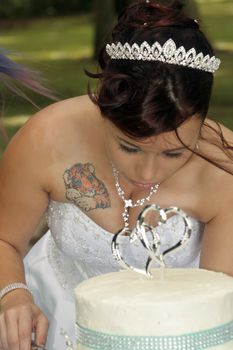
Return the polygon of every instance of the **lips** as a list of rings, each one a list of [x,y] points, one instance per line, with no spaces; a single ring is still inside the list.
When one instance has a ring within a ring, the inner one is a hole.
[[[150,188],[155,186],[157,184],[155,183],[146,183],[138,182],[131,180],[132,184],[137,187],[146,189],[150,189]]]

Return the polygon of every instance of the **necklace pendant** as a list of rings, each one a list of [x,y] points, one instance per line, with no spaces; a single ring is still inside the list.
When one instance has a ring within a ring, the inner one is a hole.
[[[125,208],[132,207],[133,205],[132,200],[130,199],[127,200],[127,199],[124,200]]]
[[[124,211],[122,214],[123,219],[125,228],[128,228],[129,226],[129,213],[128,209],[129,207],[133,208],[137,207],[142,206],[146,203],[145,202],[150,200],[152,196],[152,195],[156,193],[159,187],[159,184],[154,185],[156,186],[151,187],[149,194],[145,197],[137,200],[137,201],[133,203],[132,199],[126,199],[125,197],[125,193],[121,188],[119,182],[118,176],[119,172],[118,171],[114,166],[112,163],[113,175],[115,179],[115,186],[118,194],[121,199],[123,200],[124,204]]]

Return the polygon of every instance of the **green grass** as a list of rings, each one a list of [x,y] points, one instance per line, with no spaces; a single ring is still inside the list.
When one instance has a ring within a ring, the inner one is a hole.
[[[214,0],[196,0],[199,6],[203,21],[203,25],[206,29],[214,42],[222,42],[220,41],[231,43],[231,48],[233,45],[232,23],[233,9],[233,5],[232,0],[225,1],[221,0],[216,1]]]
[[[232,0],[197,0],[199,6],[201,18],[202,26],[205,32],[211,41],[216,51],[216,55],[222,60],[221,68],[216,74],[211,106],[208,114],[213,118],[223,123],[233,130],[233,74],[233,34],[232,27],[233,5]]]
[[[2,28],[1,30],[0,45],[10,50],[21,53],[13,57],[18,61],[35,67],[40,69],[46,77],[49,83],[59,92],[62,97],[72,96],[85,91],[86,79],[83,73],[83,67],[90,68],[90,58],[92,54],[93,29],[91,16],[80,16],[78,17],[69,17],[49,19],[43,19],[30,21],[26,21],[24,25],[20,24],[19,28],[6,29]]]
[[[47,79],[49,85],[56,91],[60,99],[71,97],[85,93],[88,80],[83,71],[83,67],[92,70],[96,68],[96,63],[91,60],[94,29],[93,24],[93,19],[91,15],[63,17],[14,22],[12,27],[1,27],[0,46],[21,53],[12,57],[19,62],[39,69]],[[233,38],[232,25],[233,5],[232,0],[197,0],[199,7],[202,26],[216,49],[216,55],[222,59],[221,69],[217,72],[215,82],[212,101],[209,115],[233,129],[232,109],[233,105]],[[5,125],[10,137],[14,134],[17,129],[23,124],[28,117],[36,111],[29,103],[5,91],[6,100],[3,114]],[[33,94],[29,95],[41,108],[51,101]],[[3,141],[0,145],[3,146]]]
[[[56,92],[59,99],[85,94],[88,80],[84,73],[83,69],[95,70],[96,63],[91,60],[92,54],[93,31],[92,16],[74,16],[61,18],[41,19],[16,23],[10,28],[1,28],[0,46],[15,53],[12,58],[23,64],[40,70],[47,80],[47,84]],[[3,91],[6,98],[4,105],[3,119],[10,138],[31,114],[36,113],[36,109],[27,102],[21,98],[9,93],[9,91]],[[27,93],[41,108],[52,102],[45,98],[31,93]],[[0,148],[4,149],[4,142],[0,140]]]

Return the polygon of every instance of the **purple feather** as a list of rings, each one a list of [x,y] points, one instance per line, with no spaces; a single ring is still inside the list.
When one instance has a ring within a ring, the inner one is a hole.
[[[36,92],[37,93],[52,99],[57,100],[56,96],[52,93],[50,89],[46,87],[42,84],[42,78],[39,72],[35,71],[17,63],[8,58],[4,50],[0,49],[0,81],[8,86],[12,90],[19,95],[31,101],[31,99],[14,83],[16,82],[25,87]]]

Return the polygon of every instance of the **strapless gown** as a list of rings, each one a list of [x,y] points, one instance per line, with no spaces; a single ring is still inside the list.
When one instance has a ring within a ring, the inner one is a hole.
[[[75,345],[75,307],[73,289],[84,280],[101,274],[120,270],[120,266],[111,253],[111,242],[113,235],[98,225],[76,206],[70,203],[63,203],[50,200],[47,212],[49,230],[33,247],[24,259],[26,278],[27,283],[33,292],[36,303],[47,316],[50,322],[49,332],[46,345],[48,350],[65,350],[65,339],[61,332],[62,328],[68,335]],[[199,267],[201,241],[204,224],[191,217],[192,234],[188,243],[177,251],[166,257],[165,262],[168,267]],[[175,214],[158,228],[163,249],[164,250],[178,242],[182,236],[184,225],[182,218]],[[124,236],[121,238],[123,255],[127,257],[127,262],[138,267],[144,266],[148,256],[138,240],[130,247],[128,237]]]

